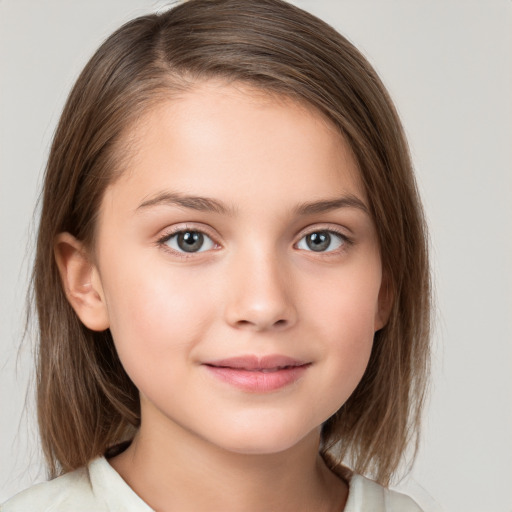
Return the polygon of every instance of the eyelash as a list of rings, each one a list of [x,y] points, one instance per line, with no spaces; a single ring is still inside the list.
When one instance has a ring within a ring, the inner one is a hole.
[[[183,233],[200,233],[212,240],[215,248],[210,250],[215,250],[220,246],[215,240],[204,228],[192,227],[185,225],[165,232],[161,237],[157,239],[156,244],[159,247],[175,256],[186,259],[196,256],[199,253],[209,251],[188,252],[190,253],[179,251],[169,247],[168,243],[173,237]]]
[[[176,256],[186,259],[193,257],[200,253],[218,249],[220,246],[210,234],[203,228],[184,226],[166,232],[156,241],[156,245],[168,252]],[[168,246],[168,242],[175,236],[186,232],[195,233],[199,233],[209,238],[216,247],[203,251],[192,252],[178,251]],[[354,240],[340,230],[331,226],[329,227],[312,229],[305,232],[301,233],[299,240],[294,244],[294,248],[304,239],[308,236],[317,233],[326,233],[333,234],[341,239],[341,247],[327,252],[321,251],[305,251],[325,257],[337,255],[347,250],[350,246],[354,244]]]
[[[322,228],[322,227],[306,231],[302,233],[298,241],[293,245],[296,246],[304,239],[309,236],[316,233],[327,233],[333,236],[333,234],[341,239],[341,247],[330,251],[315,251],[311,250],[306,252],[312,253],[322,257],[329,257],[336,256],[346,251],[350,246],[354,244],[354,240],[346,235],[345,233],[333,226],[332,226]]]

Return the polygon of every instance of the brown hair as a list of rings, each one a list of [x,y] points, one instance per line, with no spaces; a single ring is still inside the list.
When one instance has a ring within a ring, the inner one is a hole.
[[[376,73],[355,47],[326,23],[282,0],[191,0],[163,13],[140,17],[124,25],[104,42],[80,75],[68,99],[55,134],[46,170],[33,283],[40,330],[37,382],[38,414],[42,442],[51,476],[80,467],[110,447],[134,435],[140,420],[138,392],[121,366],[109,331],[93,333],[78,320],[63,291],[53,251],[56,234],[67,231],[90,247],[93,243],[96,218],[105,188],[121,173],[120,145],[128,143],[125,135],[141,115],[157,102],[179,90],[212,77],[248,83],[260,89],[306,102],[325,115],[349,142],[356,156],[379,238],[383,269],[394,299],[389,323],[376,333],[369,365],[354,394],[323,427],[321,452],[332,467],[345,462],[361,473],[370,475],[385,485],[396,470],[410,441],[417,441],[429,362],[430,289],[426,231],[405,137],[394,106]]]

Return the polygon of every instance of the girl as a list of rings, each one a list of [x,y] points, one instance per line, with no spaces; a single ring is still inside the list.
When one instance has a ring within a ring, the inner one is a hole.
[[[138,18],[120,28],[96,52],[73,87],[55,135],[46,172],[34,275],[35,299],[39,318],[38,413],[42,442],[52,480],[21,493],[3,505],[2,511],[205,511],[419,511],[412,499],[386,489],[409,444],[416,442],[428,368],[430,295],[425,227],[405,139],[393,105],[375,72],[355,48],[324,22],[280,0],[189,0],[164,13]]]

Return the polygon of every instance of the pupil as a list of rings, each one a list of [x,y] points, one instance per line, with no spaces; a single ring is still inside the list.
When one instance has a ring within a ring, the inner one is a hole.
[[[202,233],[196,232],[184,232],[179,234],[177,242],[180,249],[186,252],[195,252],[199,250],[203,245],[204,237]]]
[[[307,236],[306,241],[309,248],[313,251],[319,252],[325,250],[329,247],[331,240],[329,233],[325,232],[316,232],[318,233],[313,233]]]

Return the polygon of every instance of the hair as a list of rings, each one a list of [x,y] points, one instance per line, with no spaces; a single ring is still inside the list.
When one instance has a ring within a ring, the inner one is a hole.
[[[247,84],[259,90],[297,100],[321,112],[344,136],[356,157],[378,235],[384,276],[394,302],[387,325],[376,333],[370,360],[362,380],[346,403],[323,425],[320,451],[332,469],[340,468],[342,463],[387,485],[400,464],[409,445],[416,449],[428,375],[431,301],[427,233],[404,132],[391,99],[373,68],[354,46],[325,22],[281,0],[190,0],[162,13],[142,16],[122,26],[104,42],[84,68],[70,94],[57,127],[46,168],[33,279],[33,294],[39,322],[39,343],[37,357],[37,395],[39,430],[50,477],[78,468],[115,445],[132,438],[140,423],[139,393],[119,362],[110,331],[93,332],[82,324],[66,299],[53,252],[57,233],[68,232],[92,248],[98,214],[104,190],[122,173],[122,148],[130,144],[129,131],[151,107],[209,78]]]

